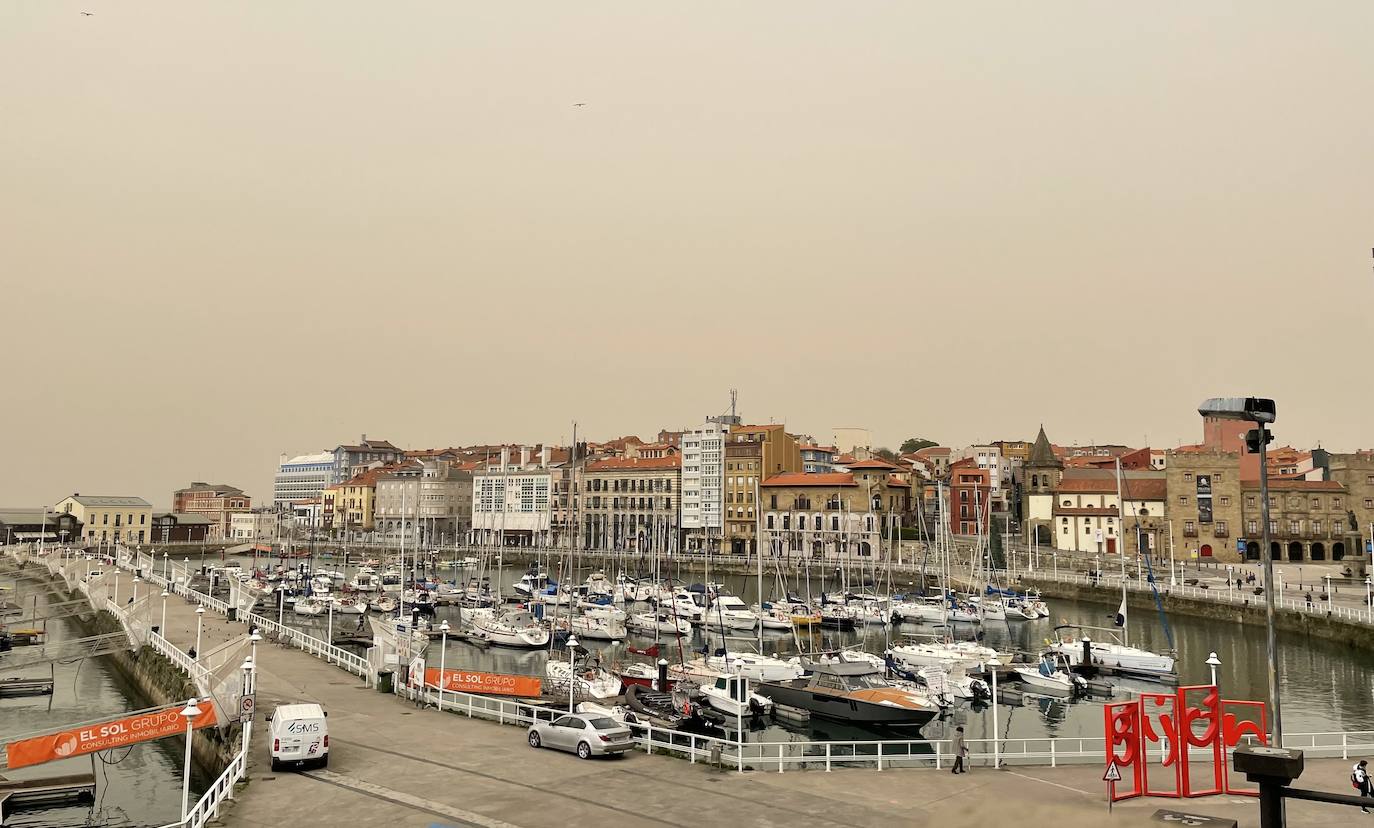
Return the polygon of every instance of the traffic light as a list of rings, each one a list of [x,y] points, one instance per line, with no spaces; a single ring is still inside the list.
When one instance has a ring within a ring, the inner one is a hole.
[[[1256,454],[1260,452],[1262,445],[1266,445],[1273,441],[1274,437],[1272,433],[1263,428],[1257,428],[1247,431],[1245,437],[1245,441],[1247,449],[1249,453]]]

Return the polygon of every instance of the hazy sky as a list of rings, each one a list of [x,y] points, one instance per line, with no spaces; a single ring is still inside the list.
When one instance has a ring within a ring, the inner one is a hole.
[[[573,418],[595,439],[682,425],[723,409],[737,386],[743,416],[826,437],[832,425],[867,425],[882,444],[920,433],[950,444],[1032,436],[1042,420],[1055,440],[1172,444],[1198,439],[1197,401],[1217,393],[1257,393],[1279,399],[1278,441],[1346,449],[1371,445],[1374,204],[1374,3],[828,2],[328,2],[218,3],[9,0],[0,4],[0,289],[4,378],[0,505],[50,504],[66,493],[138,494],[165,506],[173,488],[195,479],[234,482],[265,502],[278,453],[319,450],[366,433],[408,446],[568,438]]]

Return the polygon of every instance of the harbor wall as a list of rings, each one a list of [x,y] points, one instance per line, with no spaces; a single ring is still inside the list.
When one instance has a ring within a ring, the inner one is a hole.
[[[1277,630],[1310,636],[1348,646],[1374,651],[1374,636],[1368,626],[1322,614],[1294,612],[1276,607],[1275,624]],[[1167,613],[1260,626],[1265,624],[1265,598],[1261,595],[1246,596],[1243,604],[1232,604],[1170,594],[1167,586],[1160,585],[1159,589],[1162,606]],[[1014,586],[1021,589],[1033,587],[1046,597],[1097,602],[1114,606],[1120,603],[1121,593],[1119,587],[1064,582],[1027,575],[1020,578]],[[1152,612],[1156,609],[1153,594],[1148,591],[1128,590],[1127,595],[1128,607]]]
[[[122,650],[103,657],[111,668],[121,691],[132,700],[136,708],[181,704],[200,694],[189,676],[179,667],[146,645],[136,650]],[[195,731],[192,748],[192,759],[196,770],[211,780],[218,777],[236,754],[235,736],[239,726],[232,725],[227,728],[207,728]],[[82,636],[92,636],[124,631],[119,621],[111,612],[92,608],[87,612],[62,619],[72,623]],[[69,590],[65,582],[45,569],[28,565],[22,573],[24,577],[43,582],[59,602],[80,600],[86,597],[79,592]]]

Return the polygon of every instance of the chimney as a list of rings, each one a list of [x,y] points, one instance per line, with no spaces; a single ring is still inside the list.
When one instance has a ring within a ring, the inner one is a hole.
[[[547,468],[549,464],[550,454],[549,446],[545,445],[541,447],[540,456],[540,464],[542,468]]]
[[[364,444],[364,446],[367,442],[367,438],[365,433],[362,433],[360,439],[360,444]]]
[[[529,463],[530,457],[530,450],[528,446],[521,445],[520,464],[522,468],[526,467]]]
[[[501,466],[503,471],[508,467],[510,458],[510,451],[508,446],[502,446],[500,458]]]

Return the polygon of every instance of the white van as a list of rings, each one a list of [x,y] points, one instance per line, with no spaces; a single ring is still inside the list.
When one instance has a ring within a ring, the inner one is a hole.
[[[271,770],[277,771],[288,765],[326,767],[328,763],[329,741],[327,722],[327,714],[319,704],[310,703],[279,705],[268,718],[270,744]]]

